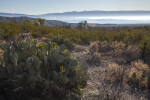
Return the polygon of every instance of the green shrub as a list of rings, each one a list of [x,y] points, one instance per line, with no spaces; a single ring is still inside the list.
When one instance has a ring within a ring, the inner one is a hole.
[[[51,40],[50,38],[51,42],[54,42],[58,44],[59,45],[63,44],[68,48],[66,49],[72,50],[76,47],[75,46],[73,42],[74,41],[68,40],[67,40],[65,36],[53,36],[52,38],[51,36]]]
[[[142,51],[142,54],[143,58],[148,57],[150,57],[150,37],[145,37],[141,42],[139,45]]]
[[[20,28],[19,24],[14,23],[2,22],[0,24],[0,36],[5,37],[3,38],[10,39],[12,37],[19,35],[21,31],[21,26]]]

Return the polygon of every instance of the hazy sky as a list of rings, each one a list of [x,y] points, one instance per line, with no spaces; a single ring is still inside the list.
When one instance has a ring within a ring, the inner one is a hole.
[[[0,12],[15,13],[32,14],[41,14],[50,13],[61,12],[74,11],[95,10],[105,10],[109,11],[116,10],[150,10],[150,0],[0,0]]]

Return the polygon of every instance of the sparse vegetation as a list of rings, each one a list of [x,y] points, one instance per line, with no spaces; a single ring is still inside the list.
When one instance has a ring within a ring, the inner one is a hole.
[[[10,22],[0,22],[0,36],[1,40],[0,53],[0,98],[4,98],[1,92],[7,93],[6,88],[6,84],[12,88],[7,88],[10,92],[8,93],[15,93],[12,95],[19,95],[15,98],[19,98],[18,96],[27,96],[27,99],[31,98],[34,100],[35,98],[47,100],[49,99],[56,100],[65,99],[69,100],[75,97],[75,100],[81,99],[81,95],[84,90],[83,90],[86,86],[88,78],[87,72],[88,68],[86,63],[81,63],[84,61],[88,63],[90,67],[101,68],[94,70],[94,73],[90,74],[90,82],[96,85],[98,91],[96,97],[100,98],[107,100],[114,99],[120,99],[124,90],[123,89],[124,84],[128,85],[128,86],[140,88],[146,90],[150,90],[150,69],[149,65],[150,59],[150,39],[149,26],[145,27],[122,27],[92,28],[87,28],[87,22],[81,22],[77,28],[67,27],[52,27],[44,26],[46,20],[38,19],[33,22],[24,20],[20,23],[17,23],[15,20]],[[34,40],[21,38],[24,34],[30,34],[33,39]],[[91,75],[96,75],[97,72],[98,76],[94,79],[99,79],[99,81],[91,79]],[[77,60],[71,56],[71,53],[76,53],[78,60]],[[84,48],[85,45],[88,48]]]

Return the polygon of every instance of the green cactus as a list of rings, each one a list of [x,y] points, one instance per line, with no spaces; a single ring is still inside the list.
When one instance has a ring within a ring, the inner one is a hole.
[[[51,74],[51,79],[56,82],[58,79],[58,73],[56,71],[52,71]]]
[[[33,55],[37,55],[37,53],[38,51],[36,46],[33,46],[31,49],[31,54]]]
[[[54,49],[53,54],[54,54],[54,58],[57,58],[59,54],[59,51],[56,49]]]
[[[47,66],[48,64],[48,60],[47,56],[44,56],[44,65]]]
[[[72,59],[70,63],[70,66],[78,66],[78,62],[77,59]]]
[[[66,48],[67,47],[63,44],[61,44],[60,47],[60,49],[59,49],[61,52],[65,50]]]
[[[67,84],[69,80],[68,79],[66,76],[64,76],[62,72],[59,72],[58,75],[58,80],[61,85],[63,85]]]
[[[17,66],[18,58],[18,54],[14,53],[16,54],[13,54],[11,61],[12,61],[14,66]]]
[[[67,50],[65,45],[63,44],[59,46],[51,44],[51,43],[46,44],[44,48],[38,48],[37,43],[37,41],[29,39],[27,39],[26,42],[17,42],[19,43],[14,42],[13,44],[8,44],[0,45],[0,48],[4,50],[4,59],[0,65],[0,75],[0,79],[6,77],[12,78],[18,82],[18,84],[22,85],[23,86],[27,86],[29,83],[31,86],[35,86],[37,76],[39,76],[52,81],[62,88],[72,87],[72,89],[77,89],[78,91],[78,86],[85,87],[86,82],[88,78],[87,77],[87,73],[88,65],[85,63],[78,64],[78,60],[72,58],[71,53]],[[15,77],[13,77],[13,74],[15,74]]]
[[[45,47],[46,50],[50,50],[51,46],[51,43],[48,43]]]
[[[87,71],[88,70],[88,66],[87,63],[83,63],[85,62],[81,63],[80,67],[81,65],[81,70],[83,71]]]
[[[62,63],[64,61],[64,57],[61,55],[59,55],[56,59],[57,63]]]
[[[0,67],[0,79],[6,77],[5,69],[2,67]]]
[[[35,87],[36,81],[36,76],[34,74],[32,77],[31,75],[28,79],[28,83],[32,85],[34,87]]]

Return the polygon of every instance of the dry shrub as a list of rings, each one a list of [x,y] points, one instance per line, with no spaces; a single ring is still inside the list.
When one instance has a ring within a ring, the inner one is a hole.
[[[114,57],[120,58],[117,60],[120,61],[120,60],[124,62],[129,63],[132,61],[136,60],[141,59],[141,51],[138,45],[133,45],[125,46],[127,45],[122,42],[118,42],[116,41],[111,43],[106,41],[101,42],[97,41],[93,42],[90,44],[89,52],[90,50],[91,54],[94,54],[96,52],[110,52],[110,54]]]
[[[119,66],[118,64],[114,63],[112,64],[110,64],[108,68],[106,70],[107,74],[106,75],[106,79],[107,79],[114,83],[117,82],[122,82],[124,77],[124,72],[125,74],[124,68]]]
[[[112,44],[106,41],[102,41],[104,42],[99,42],[98,46],[99,46],[98,50],[100,51],[98,52],[107,52],[111,50],[110,45]]]
[[[91,54],[95,54],[93,53],[98,52],[99,48],[99,41],[94,41],[96,42],[91,42],[89,48],[89,52],[90,50]]]
[[[96,52],[106,52],[110,51],[110,45],[112,44],[106,41],[101,42],[97,41],[93,42],[91,42],[90,45],[89,51],[93,54]]]
[[[115,41],[116,42],[112,42],[110,47],[112,50],[111,51],[114,57],[119,56],[121,56],[126,49],[126,45],[124,43]]]
[[[6,44],[6,40],[0,40],[0,44]]]
[[[111,52],[114,57],[122,57],[126,60],[125,61],[129,63],[130,62],[134,60],[137,60],[141,58],[141,51],[139,47],[137,46],[139,45],[130,45],[126,47],[126,45],[124,43],[120,42],[112,42],[111,46],[109,47],[112,49]]]
[[[150,65],[150,57],[145,57],[145,59],[144,59],[146,63]]]
[[[75,45],[74,51],[78,52],[85,51],[86,51],[83,47],[79,45]]]
[[[124,53],[124,57],[127,62],[130,62],[134,60],[137,60],[141,58],[141,51],[139,47],[137,46],[139,45],[129,45],[125,51]]]
[[[133,84],[138,86],[139,87],[144,87],[148,88],[148,79],[147,75],[149,71],[149,69],[148,65],[143,63],[143,61],[139,60],[137,61],[132,62],[130,67],[131,69],[130,68],[128,72],[128,76],[129,82],[131,82]]]
[[[41,40],[45,42],[48,40],[46,37],[41,37]]]
[[[3,53],[4,51],[0,49],[0,60],[3,59]]]
[[[111,42],[113,43],[109,46],[113,49],[119,49],[117,48],[121,49],[124,49],[126,45],[125,44],[121,42],[115,41],[116,42]]]
[[[101,59],[100,61],[101,57],[101,54],[99,53],[95,53],[89,57],[88,58],[86,61],[88,64],[93,65],[99,66],[101,63]]]

